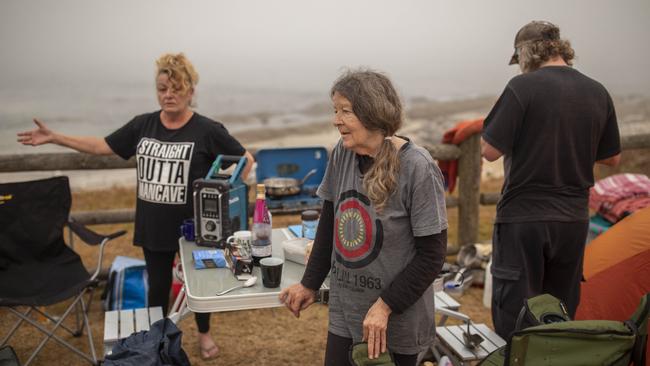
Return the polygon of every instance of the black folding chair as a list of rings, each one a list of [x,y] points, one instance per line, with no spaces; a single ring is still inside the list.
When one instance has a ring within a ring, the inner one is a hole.
[[[30,364],[48,340],[53,339],[93,364],[98,364],[87,314],[101,267],[104,246],[107,242],[124,234],[123,230],[107,235],[100,235],[69,219],[71,198],[68,177],[57,177],[41,180],[0,184],[0,305],[20,318],[0,343],[0,347],[6,344],[23,322],[30,324],[46,335],[24,365]],[[94,273],[90,274],[81,261],[80,257],[63,240],[63,231],[65,224],[86,243],[94,246],[99,245],[98,263]],[[76,337],[83,335],[84,327],[87,331],[90,353],[84,353],[54,332],[61,328]],[[40,308],[60,303],[72,299],[61,316],[53,317]],[[34,312],[46,317],[54,326],[49,329],[29,315]],[[74,329],[64,324],[64,320],[72,313],[76,314]]]

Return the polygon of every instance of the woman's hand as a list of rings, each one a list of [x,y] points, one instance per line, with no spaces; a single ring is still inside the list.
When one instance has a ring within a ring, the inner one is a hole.
[[[380,354],[386,352],[387,347],[386,345],[387,341],[386,334],[388,320],[389,316],[392,311],[388,305],[379,297],[375,303],[371,307],[367,313],[363,323],[363,341],[368,342],[368,355],[369,359],[378,358]]]
[[[72,136],[54,132],[49,129],[39,119],[34,119],[34,123],[38,126],[35,130],[21,132],[17,134],[19,143],[26,145],[36,146],[48,143],[52,143],[86,153],[98,155],[108,155],[115,154],[104,138],[88,136]]]
[[[280,301],[298,318],[300,315],[300,311],[305,309],[313,303],[315,302],[316,296],[315,291],[312,290],[305,287],[300,283],[291,286],[282,290],[279,296]]]
[[[35,146],[44,144],[49,143],[53,141],[54,136],[53,132],[46,127],[42,122],[35,118],[34,117],[34,122],[38,128],[30,131],[23,132],[17,133],[18,141],[24,145],[28,145]]]

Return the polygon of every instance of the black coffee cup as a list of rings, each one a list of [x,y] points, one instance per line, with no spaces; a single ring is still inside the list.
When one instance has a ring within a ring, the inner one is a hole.
[[[194,241],[195,239],[195,234],[194,219],[190,218],[191,219],[185,219],[180,227],[180,231],[181,235],[182,236],[188,241]]]
[[[262,276],[262,280],[264,287],[271,288],[276,288],[280,286],[282,275],[283,259],[276,257],[268,257],[260,259],[260,265]]]

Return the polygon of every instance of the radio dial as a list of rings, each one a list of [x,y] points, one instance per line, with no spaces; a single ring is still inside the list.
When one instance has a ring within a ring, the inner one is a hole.
[[[206,231],[213,232],[216,228],[216,224],[212,221],[207,221],[205,225],[206,227]]]

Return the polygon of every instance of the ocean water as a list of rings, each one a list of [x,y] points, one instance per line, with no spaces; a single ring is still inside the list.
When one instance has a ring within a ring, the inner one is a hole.
[[[67,134],[86,136],[105,136],[123,125],[136,115],[158,110],[153,84],[144,83],[96,85],[74,84],[50,84],[44,83],[37,86],[0,87],[0,125],[2,129],[0,136],[0,155],[57,152],[69,152],[69,149],[50,144],[34,147],[21,145],[16,141],[18,132],[36,128],[32,118],[38,118],[52,130]],[[327,94],[270,90],[250,90],[210,85],[197,87],[195,110],[199,113],[223,122],[231,133],[252,129],[285,127],[307,124],[329,118],[321,106],[330,102]],[[0,182],[22,181],[60,175],[70,176],[72,190],[105,189],[114,186],[135,186],[134,170],[111,170],[87,171],[55,171],[0,173]]]
[[[85,136],[106,136],[126,123],[136,115],[158,110],[153,83],[82,83],[78,82],[60,83],[40,80],[31,84],[17,85],[0,85],[0,123],[2,130],[0,137],[0,155],[58,152],[70,152],[70,149],[50,144],[34,147],[21,145],[16,141],[18,132],[35,128],[32,118],[37,118],[44,122],[50,129],[65,134]],[[258,89],[253,90],[219,85],[200,84],[196,91],[196,112],[223,122],[231,133],[249,130],[290,127],[331,120],[331,102],[327,90],[317,92]],[[72,190],[106,189],[115,186],[135,187],[136,182],[133,169],[117,170],[49,171],[0,173],[0,182],[21,181],[63,175],[69,176]],[[411,101],[422,100],[421,96],[401,96],[407,110]],[[449,98],[437,97],[438,101],[465,99],[461,97]],[[423,98],[433,100],[431,96]]]
[[[155,91],[152,84],[137,84],[91,85],[66,84],[62,85],[47,84],[36,87],[0,88],[0,122],[2,129],[0,136],[0,154],[8,154],[63,151],[67,149],[51,145],[45,145],[35,148],[21,145],[16,142],[16,136],[18,132],[36,128],[32,120],[36,117],[44,122],[50,129],[63,133],[77,135],[105,136],[123,125],[136,115],[153,111],[159,109],[155,96]],[[326,93],[292,92],[273,90],[249,90],[210,85],[198,86],[195,100],[197,112],[224,123],[230,132],[235,132],[263,127],[277,127],[308,123],[321,120],[328,117],[310,107],[330,102]]]

